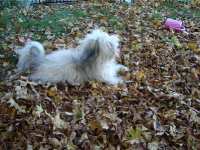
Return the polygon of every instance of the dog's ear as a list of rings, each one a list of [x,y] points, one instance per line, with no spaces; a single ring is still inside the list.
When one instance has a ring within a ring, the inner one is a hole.
[[[90,40],[87,44],[84,51],[82,56],[81,59],[82,62],[90,62],[96,60],[97,56],[98,58],[99,52],[99,44],[98,39],[96,40]]]

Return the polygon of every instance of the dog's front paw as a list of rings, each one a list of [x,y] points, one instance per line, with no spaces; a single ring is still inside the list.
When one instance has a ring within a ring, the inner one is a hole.
[[[117,65],[118,71],[122,72],[126,72],[129,71],[129,68],[123,65],[119,64]]]
[[[122,66],[121,69],[122,70],[126,72],[130,71],[129,70],[129,68],[125,66]]]

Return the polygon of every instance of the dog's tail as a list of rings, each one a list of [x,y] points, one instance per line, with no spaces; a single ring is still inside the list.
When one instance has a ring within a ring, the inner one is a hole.
[[[22,72],[28,70],[28,69],[32,70],[36,68],[40,64],[44,61],[45,57],[45,53],[43,45],[41,43],[34,41],[31,41],[27,42],[23,48],[15,50],[15,51],[19,56],[19,58],[17,66],[17,70],[18,72]]]

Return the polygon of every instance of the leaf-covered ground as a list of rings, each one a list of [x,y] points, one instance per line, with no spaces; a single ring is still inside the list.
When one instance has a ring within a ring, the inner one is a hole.
[[[152,150],[161,149],[200,149],[200,47],[200,33],[199,10],[180,4],[173,8],[164,3],[138,1],[131,6],[115,3],[95,3],[83,2],[72,5],[53,5],[49,6],[41,5],[29,10],[5,9],[0,12],[0,74],[0,148],[5,150],[16,149],[70,149],[100,150],[105,149],[148,149]],[[26,74],[19,77],[15,76],[15,66],[17,59],[14,53],[15,46],[21,46],[25,39],[29,38],[43,42],[48,52],[60,47],[71,47],[76,45],[78,40],[96,26],[102,27],[105,31],[121,35],[121,58],[119,62],[129,67],[130,71],[122,75],[127,83],[116,86],[111,86],[95,81],[79,86],[72,86],[63,83],[42,85],[27,80]],[[171,32],[162,28],[165,17],[179,18],[183,20],[189,34]]]

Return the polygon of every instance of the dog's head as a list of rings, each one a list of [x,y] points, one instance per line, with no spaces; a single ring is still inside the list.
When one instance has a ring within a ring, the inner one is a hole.
[[[94,30],[91,33],[87,34],[85,38],[81,41],[80,42],[80,48],[81,46],[84,50],[85,56],[86,54],[85,58],[89,58],[89,59],[93,58],[98,59],[98,58],[102,60],[100,61],[105,61],[110,60],[114,58],[119,56],[119,39],[117,35],[109,35],[109,34],[98,29]]]

